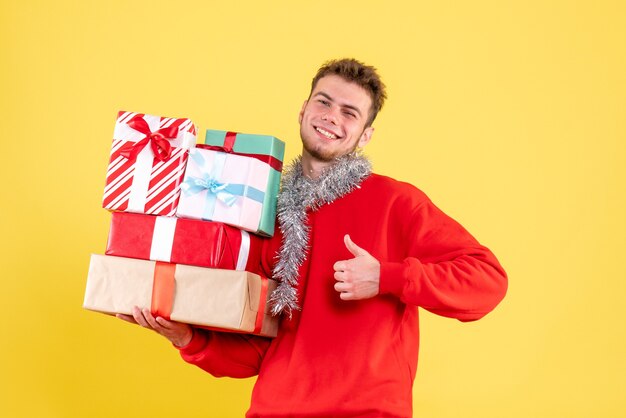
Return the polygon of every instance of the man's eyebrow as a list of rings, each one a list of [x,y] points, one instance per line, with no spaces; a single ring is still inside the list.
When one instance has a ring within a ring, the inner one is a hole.
[[[349,104],[340,104],[340,106],[353,110],[359,114],[359,116],[362,116],[360,109],[353,105]],[[329,95],[322,91],[318,91],[314,96],[314,97],[320,95],[332,102],[334,102],[333,98]]]

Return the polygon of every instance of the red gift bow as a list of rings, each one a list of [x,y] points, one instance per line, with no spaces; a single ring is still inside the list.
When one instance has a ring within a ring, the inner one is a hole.
[[[153,277],[153,288],[150,312],[156,317],[159,316],[169,320],[172,312],[175,290],[175,278],[176,264],[156,261]],[[255,320],[255,326],[252,333],[257,334],[261,332],[263,323],[264,316],[269,283],[267,278],[261,277],[261,291],[258,310]],[[206,327],[201,328],[220,330],[218,328]]]
[[[176,138],[178,131],[178,126],[172,125],[166,128],[162,128],[154,132],[151,131],[148,124],[143,117],[145,115],[139,114],[126,123],[135,130],[146,135],[141,140],[131,145],[126,146],[121,150],[120,154],[127,159],[134,160],[144,147],[149,143],[153,151],[155,158],[160,161],[164,161],[169,159],[171,155],[171,145],[169,140]]]
[[[276,158],[270,155],[260,154],[251,154],[236,152],[234,152],[234,145],[236,141],[237,132],[228,131],[226,133],[223,146],[219,146],[204,144],[197,144],[195,148],[198,148],[222,152],[231,153],[243,156],[254,158],[269,165],[277,171],[282,172],[282,162]]]

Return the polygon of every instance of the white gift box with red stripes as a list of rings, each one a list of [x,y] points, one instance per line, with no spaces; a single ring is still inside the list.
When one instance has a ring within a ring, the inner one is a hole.
[[[180,186],[184,175],[189,149],[196,145],[196,126],[187,118],[170,118],[138,113],[120,111],[115,126],[103,200],[103,207],[110,210],[170,216],[175,214],[180,194]]]

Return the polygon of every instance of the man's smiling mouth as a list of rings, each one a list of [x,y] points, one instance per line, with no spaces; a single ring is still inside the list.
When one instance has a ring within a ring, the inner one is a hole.
[[[326,137],[330,139],[337,139],[338,137],[334,134],[333,133],[323,129],[324,128],[316,127],[315,126],[315,130],[320,133]]]

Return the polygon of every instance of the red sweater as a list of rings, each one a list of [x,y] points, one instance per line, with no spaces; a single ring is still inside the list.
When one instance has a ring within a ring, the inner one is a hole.
[[[506,274],[492,253],[476,241],[463,227],[439,210],[421,191],[410,185],[373,173],[356,190],[308,215],[310,252],[300,271],[298,292],[301,311],[295,312],[292,319],[283,318],[276,339],[202,331],[198,330],[189,344],[180,350],[183,359],[216,376],[245,377],[258,375],[247,417],[412,417],[412,386],[416,371],[419,341],[418,306],[440,315],[467,321],[479,319],[493,309],[504,296],[507,286]],[[380,295],[367,300],[343,301],[334,289],[333,263],[352,258],[342,240],[345,234],[381,262]],[[264,269],[269,272],[281,239],[280,232],[266,245]]]

